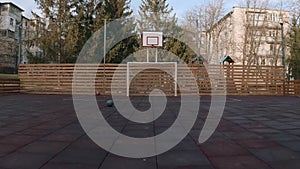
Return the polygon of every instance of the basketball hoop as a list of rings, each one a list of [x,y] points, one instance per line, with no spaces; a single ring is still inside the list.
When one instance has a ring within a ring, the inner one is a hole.
[[[163,33],[161,32],[144,32],[143,31],[142,36],[143,47],[162,47],[163,45]]]
[[[148,48],[156,48],[156,52],[155,61],[156,63],[158,60],[158,53],[157,48],[159,47],[163,47],[163,32],[145,32],[145,30],[142,34],[142,46],[144,47],[148,47],[147,50],[147,62],[149,62],[149,52]]]

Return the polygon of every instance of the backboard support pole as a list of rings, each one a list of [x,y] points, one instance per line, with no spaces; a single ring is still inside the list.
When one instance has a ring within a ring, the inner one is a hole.
[[[147,48],[147,63],[149,63],[149,48]]]
[[[156,54],[155,61],[157,64],[158,60],[158,49],[156,47]]]

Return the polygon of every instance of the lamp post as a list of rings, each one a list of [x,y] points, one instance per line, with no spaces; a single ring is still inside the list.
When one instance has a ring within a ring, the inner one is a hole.
[[[22,30],[23,32],[22,27],[22,18],[20,23],[17,23],[16,30],[17,28],[18,36],[18,53],[16,59],[15,69],[15,73],[18,73],[18,69],[20,62],[21,64],[22,50]]]
[[[103,51],[104,65],[106,64],[106,60],[105,62],[106,58],[106,43],[107,29],[106,31],[107,27],[106,28],[107,24],[107,19],[104,19],[104,38],[103,47]]]
[[[196,29],[197,36],[196,34],[196,39],[197,43],[196,41],[197,47],[198,52],[197,50],[198,53],[199,51],[199,57],[201,54],[201,50],[200,52],[201,48],[201,41],[199,35],[200,35],[199,28],[199,21],[197,17],[196,21],[196,25],[197,29],[196,27],[197,31]]]
[[[282,58],[283,74],[283,79],[284,77],[283,86],[283,95],[285,95],[285,91],[286,89],[285,84],[286,86],[285,81],[286,76],[285,78],[286,73],[285,64],[285,44],[284,35],[284,31],[283,22],[284,24],[282,17],[279,22],[281,26],[281,30],[282,46]]]
[[[285,69],[285,45],[284,32],[283,21],[284,20],[280,19],[281,31],[282,45],[282,64],[284,67]]]

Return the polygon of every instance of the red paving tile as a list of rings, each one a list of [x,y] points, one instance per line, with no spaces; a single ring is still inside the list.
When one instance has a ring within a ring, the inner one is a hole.
[[[58,153],[68,146],[69,144],[64,142],[60,142],[42,141],[36,141],[21,148],[17,151],[24,152],[34,153],[47,154],[54,154]]]
[[[220,140],[221,141],[217,141],[205,143],[201,145],[200,144],[200,148],[207,156],[211,157],[226,156],[249,155],[249,152],[244,148],[235,143],[230,141],[226,141]]]
[[[246,148],[257,148],[255,149],[264,148],[270,148],[278,146],[278,144],[276,142],[264,139],[245,139],[241,140],[236,140],[236,144],[237,143],[242,146]]]
[[[214,157],[210,158],[210,162],[211,161],[213,166],[217,169],[270,169],[272,168],[265,163],[252,156],[230,156],[228,157]]]
[[[5,137],[1,139],[0,140],[0,145],[1,143],[5,144],[10,143],[8,144],[19,145],[25,145],[32,142],[37,139],[39,138],[36,136],[20,135],[10,135]]]
[[[33,169],[41,167],[43,165],[52,158],[52,157],[48,155],[31,153],[23,152],[17,152],[10,154],[2,158],[0,158],[0,168],[15,169]]]
[[[0,157],[5,156],[8,154],[11,154],[9,153],[13,152],[19,148],[20,147],[15,145],[5,144],[1,143],[0,146]]]

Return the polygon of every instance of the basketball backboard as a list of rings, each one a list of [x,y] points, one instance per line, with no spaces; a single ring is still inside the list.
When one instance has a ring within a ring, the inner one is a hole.
[[[163,45],[163,33],[161,32],[146,32],[146,31],[142,33],[142,37],[143,47],[162,47]]]

